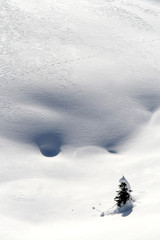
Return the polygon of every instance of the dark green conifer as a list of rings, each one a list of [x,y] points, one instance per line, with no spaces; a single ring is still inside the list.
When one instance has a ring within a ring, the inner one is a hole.
[[[125,182],[121,182],[119,186],[120,190],[116,192],[118,192],[118,193],[116,197],[113,199],[117,202],[117,206],[119,207],[123,207],[121,206],[125,205],[128,200],[131,200],[131,198],[130,194],[131,190],[128,190],[127,185]]]

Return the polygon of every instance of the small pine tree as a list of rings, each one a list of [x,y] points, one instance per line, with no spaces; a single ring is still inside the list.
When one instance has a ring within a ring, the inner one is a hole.
[[[133,192],[127,188],[127,184],[125,182],[121,182],[119,186],[120,190],[116,192],[118,192],[118,193],[116,197],[113,199],[117,202],[117,206],[119,207],[123,207],[121,206],[125,205],[128,200],[132,200],[131,197],[130,192]]]

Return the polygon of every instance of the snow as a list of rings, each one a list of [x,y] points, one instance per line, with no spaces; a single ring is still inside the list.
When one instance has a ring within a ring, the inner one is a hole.
[[[131,187],[129,183],[125,177],[123,176],[122,176],[119,181],[119,183],[123,183],[121,182],[125,183],[128,190],[131,190]]]
[[[160,208],[159,202],[160,170],[159,156],[160,152],[160,64],[160,44],[160,6],[157,0],[58,0],[1,0],[0,5],[0,110],[0,228],[0,240],[64,240],[92,240],[102,239],[155,240],[160,240],[159,220]],[[101,218],[99,213],[92,209],[93,205],[102,212],[108,212],[113,206],[119,179],[124,175],[129,182],[136,202],[130,214],[113,214]]]

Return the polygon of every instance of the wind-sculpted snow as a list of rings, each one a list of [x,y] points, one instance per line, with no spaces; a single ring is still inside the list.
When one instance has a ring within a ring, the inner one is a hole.
[[[15,140],[31,143],[33,139],[50,131],[58,131],[61,135],[65,135],[65,143],[78,146],[95,145],[104,147],[111,152],[119,151],[118,146],[125,142],[133,133],[136,129],[150,119],[151,113],[159,107],[159,78],[158,65],[154,65],[155,55],[157,59],[157,49],[152,42],[157,38],[157,25],[153,23],[159,19],[159,11],[146,5],[142,6],[137,2],[106,1],[82,1],[75,4],[71,0],[66,5],[64,1],[54,2],[48,1],[48,5],[43,9],[43,2],[35,1],[35,3],[16,1],[2,1],[2,24],[3,35],[1,44],[3,48],[1,66],[2,64],[1,77],[2,115],[1,134]]]
[[[66,0],[0,0],[0,7],[0,158],[0,181],[0,220],[5,227],[0,234],[1,238],[7,240],[11,238],[14,240],[69,239],[83,240],[94,239],[128,239],[132,240],[145,239],[159,240],[159,230],[157,218],[159,210],[159,169],[160,140],[159,136],[160,126],[160,43],[160,7],[157,0]],[[113,205],[117,181],[122,174],[126,174],[133,187],[136,200],[136,208],[125,219],[119,215],[107,216],[102,219],[92,213],[92,206],[101,204],[102,212]],[[151,228],[149,222],[155,223]]]

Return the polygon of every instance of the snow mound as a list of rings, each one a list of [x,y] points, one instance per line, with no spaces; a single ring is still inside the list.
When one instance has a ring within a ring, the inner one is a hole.
[[[118,214],[121,214],[122,217],[126,217],[130,215],[132,213],[134,205],[133,206],[133,202],[129,201],[127,201],[125,205],[121,207],[117,207],[117,205],[115,205],[111,208],[105,212],[102,212],[100,216],[102,217],[107,216]]]

